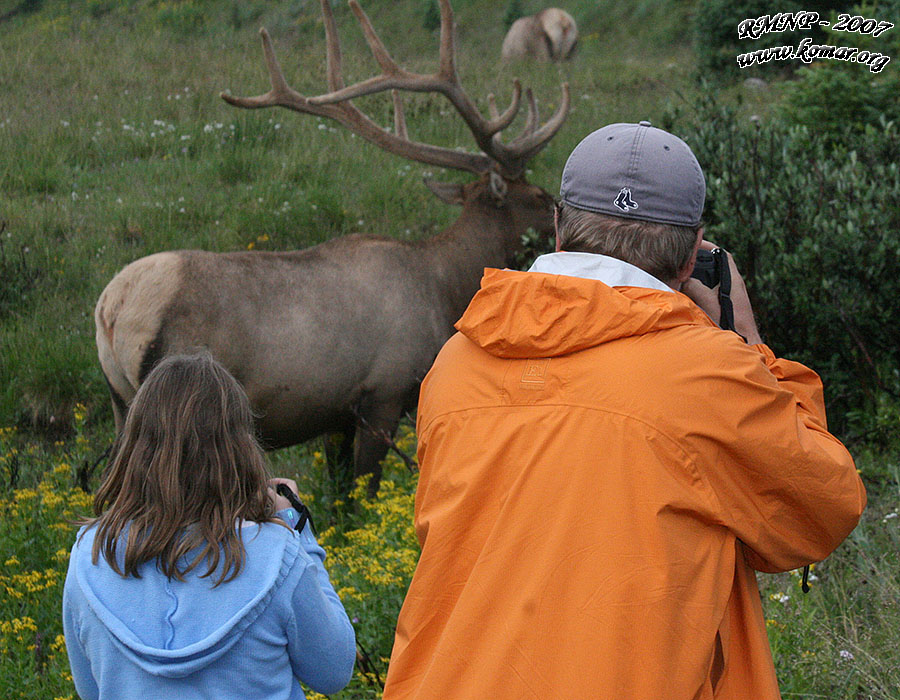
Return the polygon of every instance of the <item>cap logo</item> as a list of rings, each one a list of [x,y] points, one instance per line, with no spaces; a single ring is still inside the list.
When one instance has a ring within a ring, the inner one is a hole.
[[[627,187],[622,187],[614,201],[614,206],[615,206],[622,211],[627,213],[629,210],[638,208],[638,204],[632,199],[631,190]]]

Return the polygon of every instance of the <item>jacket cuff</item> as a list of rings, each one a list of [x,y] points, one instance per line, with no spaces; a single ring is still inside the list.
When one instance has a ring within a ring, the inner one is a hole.
[[[771,366],[777,359],[773,351],[764,343],[760,343],[751,346],[764,356],[765,361],[767,366]]]
[[[299,515],[295,509],[291,508],[287,508],[276,512],[275,515],[281,519],[292,529],[295,527],[299,520]]]
[[[293,531],[300,519],[299,513],[293,508],[286,508],[275,513],[275,516],[281,518]],[[312,532],[310,522],[308,519],[302,531],[298,533],[300,537],[301,543],[308,544],[317,545],[317,541],[315,536]]]

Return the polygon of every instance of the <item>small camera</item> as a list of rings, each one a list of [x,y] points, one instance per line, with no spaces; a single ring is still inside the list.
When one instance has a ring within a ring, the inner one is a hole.
[[[704,250],[699,250],[697,254],[696,263],[691,276],[696,279],[709,288],[713,288],[719,285],[723,279],[722,271],[727,262],[726,253],[720,248],[716,248],[712,251]]]
[[[728,330],[735,330],[735,324],[733,306],[730,296],[731,290],[731,274],[727,254],[722,248],[716,248],[711,251],[703,250],[698,250],[695,266],[691,276],[710,289],[718,287],[718,299],[721,313],[718,322],[720,328]]]

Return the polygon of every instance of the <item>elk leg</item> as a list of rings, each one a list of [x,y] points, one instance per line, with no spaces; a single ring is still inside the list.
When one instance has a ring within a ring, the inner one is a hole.
[[[123,428],[128,409],[128,405],[124,399],[113,387],[104,374],[110,394],[115,424],[115,429],[117,437],[121,433]]]
[[[337,498],[343,498],[353,487],[354,439],[356,428],[355,422],[350,420],[339,430],[324,436],[324,449],[327,469]]]
[[[377,493],[382,473],[381,460],[385,457],[403,412],[402,403],[391,401],[379,403],[374,400],[369,400],[362,403],[357,412],[357,438],[355,448],[355,468],[356,476],[371,474],[367,491],[369,497],[373,498]]]

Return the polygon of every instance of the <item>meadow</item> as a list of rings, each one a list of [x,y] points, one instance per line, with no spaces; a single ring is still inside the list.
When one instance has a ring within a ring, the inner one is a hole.
[[[435,200],[421,182],[423,174],[461,182],[466,176],[406,162],[370,146],[332,122],[279,109],[244,111],[228,106],[218,94],[254,95],[269,89],[256,28],[267,26],[289,81],[303,95],[325,92],[324,40],[317,2],[300,0],[285,4],[220,0],[45,2],[0,21],[0,485],[0,695],[7,698],[74,699],[59,616],[63,577],[75,531],[70,522],[88,513],[104,450],[112,439],[111,412],[93,341],[92,307],[107,281],[129,261],[156,251],[192,247],[218,251],[295,249],[357,231],[415,240],[435,234],[455,217],[456,210]],[[559,65],[502,64],[498,58],[507,3],[457,0],[459,68],[463,85],[486,113],[488,92],[505,104],[516,76],[535,90],[544,119],[556,108],[563,80],[571,84],[572,110],[564,128],[529,165],[528,180],[555,194],[566,155],[585,134],[603,123],[646,119],[663,126],[674,110],[688,116],[705,88],[695,81],[695,58],[683,27],[692,3],[571,2],[565,5],[578,18],[583,38],[575,61]],[[833,556],[813,569],[812,591],[803,595],[797,573],[760,577],[768,629],[785,698],[900,699],[900,452],[859,446],[854,450],[871,499],[861,524]],[[380,493],[371,500],[358,488],[348,499],[334,491],[325,475],[322,445],[315,442],[271,454],[274,472],[296,477],[313,511],[333,579],[371,662],[337,698],[379,697],[396,617],[418,553],[411,520],[416,476],[396,454],[389,454]],[[428,73],[436,67],[437,37],[427,26],[427,1],[368,1],[364,6],[398,63]],[[405,99],[410,132],[416,140],[473,149],[471,135],[444,101],[416,94]],[[366,78],[376,70],[352,14],[339,2],[335,9],[343,45],[347,82]],[[721,93],[723,101],[741,98],[740,110],[764,118],[781,95],[777,83],[764,93],[745,91],[739,83]],[[391,122],[389,99],[371,96],[358,104],[383,125]],[[412,422],[404,423],[396,443],[405,454],[416,454]],[[3,3],[0,17],[17,3]],[[522,116],[508,130],[517,134]]]

